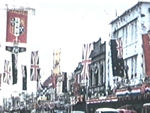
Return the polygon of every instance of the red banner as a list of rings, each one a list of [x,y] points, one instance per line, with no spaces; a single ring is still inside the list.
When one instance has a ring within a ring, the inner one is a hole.
[[[7,13],[7,27],[6,42],[13,42],[18,41],[18,42],[22,43],[26,43],[27,41],[27,17],[28,13],[27,11],[13,10],[8,10]],[[16,39],[17,37],[17,40]]]
[[[142,36],[143,42],[143,48],[145,60],[145,67],[146,75],[149,76],[150,76],[150,37],[146,34]]]

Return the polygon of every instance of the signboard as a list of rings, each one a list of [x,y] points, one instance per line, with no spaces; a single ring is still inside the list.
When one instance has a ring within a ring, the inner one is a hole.
[[[7,13],[7,28],[6,32],[7,30],[6,34],[7,32],[6,37],[6,42],[13,42],[17,41],[21,43],[26,43],[27,41],[27,15],[28,15],[27,11],[17,10],[8,10]]]

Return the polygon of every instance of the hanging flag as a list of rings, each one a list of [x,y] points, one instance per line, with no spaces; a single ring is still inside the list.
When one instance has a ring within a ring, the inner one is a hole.
[[[82,61],[83,69],[81,75],[81,82],[84,84],[86,84],[86,80],[90,79],[89,78],[89,68],[88,67],[90,63],[91,65],[91,58],[89,57],[91,52],[93,48],[93,44],[91,43],[87,44],[84,44],[82,50]]]
[[[18,56],[17,55],[19,54],[12,54],[12,72],[13,80],[13,84],[16,84],[17,82],[17,76],[18,72],[17,68]]]
[[[22,43],[26,43],[27,41],[27,17],[28,13],[27,11],[19,10],[8,10],[7,13],[7,29],[6,33],[7,31],[6,38],[6,42],[12,42],[16,41],[16,37],[17,37],[19,42]]]
[[[37,91],[41,91],[43,88],[41,81],[39,80],[37,84]]]
[[[57,49],[59,50],[54,50],[53,53],[53,72],[56,76],[60,74],[61,72],[60,73],[60,68],[61,54],[61,49]]]
[[[27,69],[25,65],[23,65],[21,66],[22,70],[22,78],[23,81],[22,84],[23,82],[22,86],[23,84],[22,88],[23,90],[27,90]]]
[[[35,52],[31,52],[31,66],[30,75],[31,81],[37,81],[38,79],[39,74],[40,76],[39,64],[39,60],[38,51],[33,51]]]
[[[53,74],[50,76],[44,81],[43,86],[46,87],[51,87],[56,88],[57,76],[56,76]]]
[[[67,91],[67,73],[65,71],[62,76],[63,76],[63,83],[62,88],[62,92],[66,93]]]
[[[51,79],[52,87],[55,88],[56,88],[57,82],[57,76],[53,75],[52,74]]]
[[[52,85],[51,82],[51,76],[49,76],[43,83],[43,84],[42,88],[47,87]]]
[[[4,71],[3,78],[3,82],[9,84],[11,83],[11,72],[10,61],[6,60],[4,62]]]
[[[121,38],[120,38],[116,40],[111,40],[111,56],[112,62],[113,76],[118,76],[123,77],[124,75],[124,67],[123,52],[123,46]]]
[[[41,90],[42,89],[41,84],[41,77],[40,72],[40,68],[38,68],[37,71],[37,90]]]
[[[148,34],[144,34],[143,36],[142,34],[143,44],[143,50],[145,61],[145,71],[147,76],[150,77],[150,36],[149,38]]]

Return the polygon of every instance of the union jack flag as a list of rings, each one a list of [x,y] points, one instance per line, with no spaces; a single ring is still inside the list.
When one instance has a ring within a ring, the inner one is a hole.
[[[31,66],[30,75],[31,81],[37,81],[40,73],[39,62],[39,60],[38,51],[33,51],[35,52],[31,52]]]
[[[6,60],[4,62],[4,68],[3,81],[5,83],[10,84],[11,80],[11,72],[10,61]]]
[[[93,48],[93,44],[91,43],[87,44],[84,44],[82,50],[82,61],[83,69],[81,75],[81,83],[86,84],[86,80],[90,79],[89,78],[89,68],[88,67],[90,63],[91,65],[91,58],[89,58],[91,52]]]
[[[111,45],[110,43],[111,51],[111,56],[112,62],[113,76],[118,76],[123,77],[124,75],[124,67],[123,52],[122,43],[121,39],[119,39],[115,40],[111,39]]]
[[[117,47],[118,55],[117,53],[118,58],[123,58],[123,44],[121,38],[120,38],[116,40],[117,45],[116,49]]]

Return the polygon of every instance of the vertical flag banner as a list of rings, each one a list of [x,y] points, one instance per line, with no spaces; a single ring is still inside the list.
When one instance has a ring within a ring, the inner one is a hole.
[[[11,83],[11,77],[12,79],[11,74],[11,70],[10,61],[6,60],[4,62],[4,71],[3,78],[3,82],[9,84]]]
[[[42,88],[41,83],[41,79],[40,81],[41,77],[40,72],[40,68],[38,68],[37,71],[37,90],[41,90]]]
[[[12,70],[13,80],[13,84],[16,84],[17,82],[17,76],[18,72],[17,67],[18,58],[17,54],[12,54]]]
[[[111,41],[110,45],[111,43],[110,47],[111,45],[111,54],[112,64],[113,76],[118,76],[123,77],[124,75],[124,67],[123,52],[123,46],[121,38],[120,38],[116,40],[111,40],[110,43]]]
[[[27,90],[27,69],[25,65],[23,65],[21,66],[22,70],[22,86],[23,84],[22,88],[23,90]]]
[[[62,88],[62,92],[66,93],[67,91],[67,73],[65,71],[63,74],[63,83]]]
[[[146,34],[145,33],[142,37],[143,41],[143,49],[145,61],[145,69],[146,75],[150,77],[150,37]]]
[[[39,80],[37,84],[37,91],[43,90],[42,89],[43,87],[41,81]]]
[[[27,17],[28,13],[27,11],[19,10],[8,10],[7,13],[7,27],[6,34],[7,32],[6,37],[6,42],[14,42],[17,36],[19,42],[22,43],[26,43],[27,41]]]
[[[30,75],[31,81],[37,81],[38,79],[39,74],[40,76],[39,62],[39,60],[38,51],[33,51],[35,52],[31,52],[31,64]]]
[[[82,50],[82,61],[83,69],[81,75],[81,81],[84,85],[87,79],[88,81],[89,77],[89,68],[88,67],[90,63],[91,65],[91,58],[89,57],[93,48],[93,44],[91,43],[87,44],[84,44]]]
[[[55,75],[59,75],[61,73],[60,70],[61,72],[60,67],[60,63],[61,59],[60,61],[61,57],[61,49],[57,49],[59,50],[54,50],[53,53],[53,74]]]
[[[52,74],[50,81],[52,83],[52,87],[55,88],[56,88],[57,80],[57,76],[53,75]]]

